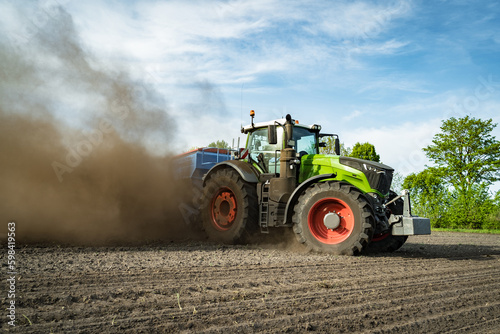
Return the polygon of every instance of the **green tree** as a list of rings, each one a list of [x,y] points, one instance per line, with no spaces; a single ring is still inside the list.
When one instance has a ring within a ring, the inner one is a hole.
[[[380,162],[380,157],[376,152],[374,145],[371,144],[367,142],[365,143],[360,143],[358,142],[353,146],[351,154],[348,156],[377,162]]]
[[[352,149],[344,144],[342,141],[340,144],[340,155],[343,156],[350,156]]]
[[[484,183],[479,185],[474,185],[469,192],[465,194],[455,189],[450,192],[449,201],[449,205],[450,209],[446,217],[447,227],[456,228],[469,228],[473,229],[490,228],[494,228],[492,225],[493,217],[495,213],[495,206],[494,201],[491,197],[488,188]],[[467,216],[463,214],[467,212]]]
[[[500,231],[500,189],[496,194],[493,200],[493,212],[490,217],[489,221],[484,225],[484,228],[491,229],[499,229]]]
[[[447,189],[438,171],[433,168],[428,168],[417,174],[413,173],[407,176],[403,182],[403,188],[411,190],[412,209],[414,214],[425,217],[430,218],[433,227],[444,227],[446,224],[447,210],[449,207],[449,198]]]
[[[208,145],[208,147],[219,148],[223,148],[227,149],[230,148],[229,142],[228,144],[225,140],[218,140],[215,142],[213,142]]]
[[[443,121],[441,132],[435,135],[431,144],[424,149],[428,158],[436,165],[436,169],[441,177],[454,188],[454,204],[460,211],[460,215],[453,218],[459,219],[461,224],[467,225],[472,223],[476,226],[477,213],[479,209],[477,205],[482,204],[486,205],[487,201],[481,200],[489,185],[493,182],[500,180],[500,143],[490,134],[497,125],[492,123],[492,119],[486,120],[477,119],[468,116],[461,118],[453,118]]]
[[[442,132],[434,136],[433,144],[428,146],[424,150],[428,158],[435,163],[441,172],[443,177],[455,187],[459,191],[465,194],[475,185],[483,183],[489,185],[493,182],[500,180],[500,143],[490,134],[497,125],[492,123],[492,119],[484,121],[467,116],[459,119],[454,118],[444,121],[441,127]]]
[[[320,153],[322,154],[326,154],[335,155],[335,144],[334,146],[335,137],[331,136],[323,138],[325,143],[326,143],[326,147],[322,148],[320,148]],[[340,155],[343,156],[349,156],[351,152],[351,148],[347,147],[342,141],[340,144]]]
[[[391,189],[399,195],[404,188],[403,185],[404,179],[405,179],[403,175],[397,171],[394,171],[391,185]]]

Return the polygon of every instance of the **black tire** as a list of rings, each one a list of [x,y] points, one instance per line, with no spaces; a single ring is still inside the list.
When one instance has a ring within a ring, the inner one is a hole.
[[[374,235],[374,236],[369,246],[366,250],[367,253],[388,253],[393,252],[397,250],[402,247],[407,240],[408,236],[398,236],[392,235],[390,231],[387,232]],[[399,215],[403,215],[404,202],[402,198],[400,198],[389,205],[388,208],[390,212],[389,214]],[[389,201],[398,196],[394,191],[390,191],[389,197],[388,199]]]
[[[373,235],[374,213],[368,201],[361,192],[351,185],[334,181],[315,183],[303,192],[294,208],[295,212],[292,219],[294,231],[299,242],[305,244],[310,250],[340,255],[358,255],[369,243]],[[325,216],[330,225],[333,220],[335,226],[329,229],[325,224]]]
[[[402,247],[407,240],[408,236],[393,235],[388,232],[384,234],[375,235],[371,242],[366,250],[367,253],[390,253],[395,251]]]
[[[176,189],[187,189],[178,195],[174,200],[178,203],[177,207],[182,217],[186,227],[190,230],[195,231],[202,231],[201,207],[200,202],[202,198],[202,191],[197,188],[196,184],[190,181],[182,180],[177,182]]]
[[[202,210],[203,226],[206,233],[211,240],[231,244],[241,243],[245,241],[257,230],[258,224],[258,204],[255,185],[245,182],[237,172],[231,169],[226,168],[218,171],[207,180],[203,190]]]

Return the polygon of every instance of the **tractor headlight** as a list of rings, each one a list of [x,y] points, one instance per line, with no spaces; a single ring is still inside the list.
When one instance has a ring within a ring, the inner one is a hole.
[[[384,171],[375,167],[372,165],[363,164],[364,171],[368,171],[376,173],[384,173]]]

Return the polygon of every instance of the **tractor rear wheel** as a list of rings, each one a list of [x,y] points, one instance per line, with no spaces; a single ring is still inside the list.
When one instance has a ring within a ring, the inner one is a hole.
[[[206,233],[210,239],[221,242],[231,244],[244,242],[258,227],[258,204],[255,186],[245,182],[237,172],[231,169],[223,169],[218,171],[207,180],[204,188],[202,204],[202,210],[203,226]]]
[[[315,183],[303,192],[294,208],[295,212],[292,219],[297,239],[313,251],[324,252],[335,254],[353,255],[358,254],[367,246],[371,239],[373,234],[374,214],[368,201],[361,192],[351,185],[334,181]]]

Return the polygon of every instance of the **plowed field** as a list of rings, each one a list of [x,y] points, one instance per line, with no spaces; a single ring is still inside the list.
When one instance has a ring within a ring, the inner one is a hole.
[[[202,333],[271,332],[392,333],[500,333],[500,235],[443,233],[410,237],[403,248],[391,254],[351,257],[309,253],[269,243],[244,246],[229,246],[197,241],[156,244],[138,247],[83,247],[48,245],[21,246],[17,250],[16,320],[17,326],[13,328],[7,324],[6,312],[7,302],[6,293],[2,293],[2,330],[19,333],[35,333],[191,332]],[[7,271],[5,250],[1,257],[3,273]]]

